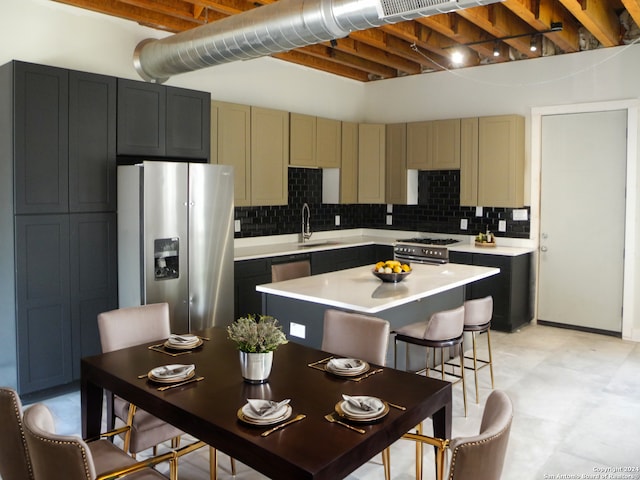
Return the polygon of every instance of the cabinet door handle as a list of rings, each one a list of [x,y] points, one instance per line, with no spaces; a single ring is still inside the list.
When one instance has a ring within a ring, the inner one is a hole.
[[[546,252],[547,251],[547,247],[545,246],[541,246],[540,249],[542,252]]]

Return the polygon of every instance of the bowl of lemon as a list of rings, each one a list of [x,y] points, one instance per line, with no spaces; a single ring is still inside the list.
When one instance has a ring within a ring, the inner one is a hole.
[[[389,282],[396,283],[405,279],[411,272],[411,268],[409,264],[400,262],[395,260],[389,260],[385,261],[381,261],[376,263],[373,270],[373,274],[384,282]]]

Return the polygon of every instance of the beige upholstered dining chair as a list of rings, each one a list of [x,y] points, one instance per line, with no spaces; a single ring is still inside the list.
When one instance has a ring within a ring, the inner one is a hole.
[[[446,449],[451,450],[451,460],[449,464],[448,480],[499,480],[502,474],[513,415],[513,405],[507,394],[500,390],[494,390],[488,397],[483,414],[478,435],[467,437],[461,437],[450,439],[440,439],[412,433],[405,434],[403,438],[435,446],[437,450],[436,459],[437,479],[442,480],[444,476],[444,464]],[[416,458],[416,480],[422,480],[422,454]]]
[[[167,339],[171,333],[169,307],[167,303],[159,303],[123,308],[98,314],[98,325],[102,350],[104,353],[149,342]],[[152,447],[164,442],[172,439],[172,447],[177,449],[182,431],[145,411],[137,408],[121,398],[107,395],[107,413],[110,429],[113,424],[112,418],[117,417],[123,422],[131,425],[130,442],[125,441],[125,450],[131,453],[134,458],[137,453]],[[217,479],[217,451],[210,446],[211,480]],[[180,456],[204,446],[204,442],[198,442],[177,450]],[[235,461],[232,457],[231,462],[232,475],[235,475]]]
[[[33,480],[34,476],[30,457],[23,428],[22,411],[21,401],[16,391],[8,387],[0,387],[0,477],[5,480]]]
[[[462,389],[465,418],[467,414],[466,388],[465,384],[463,340],[464,316],[465,308],[461,306],[454,309],[433,313],[428,320],[407,325],[396,330],[394,356],[394,367],[397,363],[397,343],[401,341],[406,343],[426,347],[426,368],[417,372],[421,374],[424,370],[429,377],[430,373],[430,350],[434,349],[434,362],[435,360],[435,349],[440,349],[441,365],[440,373],[442,380],[447,375],[459,378],[454,383],[462,382]],[[460,367],[460,374],[456,374],[455,371],[445,372],[445,348],[459,346]],[[406,365],[409,365],[409,349],[407,344],[406,355]]]
[[[310,276],[310,263],[307,259],[303,261],[299,261],[272,265],[271,269],[272,277],[272,282],[277,282],[303,277]]]
[[[109,441],[104,439],[86,442],[78,437],[55,434],[55,426],[52,414],[44,404],[35,404],[24,412],[24,431],[32,461],[33,471],[37,480],[96,480],[121,477],[115,476],[116,472],[124,474],[122,478],[128,478],[138,480],[165,480],[167,478],[151,467],[163,461],[171,462],[171,478],[175,480],[175,469],[176,453],[172,452],[141,462],[136,461]]]
[[[379,365],[385,365],[390,331],[389,322],[380,318],[330,309],[326,309],[324,315],[322,349],[330,353],[357,358]]]
[[[375,317],[331,309],[327,309],[324,314],[323,337],[321,349],[330,353],[359,359],[378,365],[385,365],[390,331],[390,325],[388,321]],[[390,449],[386,448],[382,453],[382,458],[386,480],[390,480]]]

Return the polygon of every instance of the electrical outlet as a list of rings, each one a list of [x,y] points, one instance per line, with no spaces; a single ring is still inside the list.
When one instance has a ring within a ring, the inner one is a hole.
[[[392,225],[392,215],[386,215],[386,225]]]
[[[239,220],[235,220],[234,223],[234,230],[236,233],[241,231],[241,221]]]
[[[298,338],[305,339],[306,335],[306,326],[304,325],[291,322],[290,325],[290,335]]]
[[[513,210],[513,220],[516,221],[526,221],[528,218],[528,211],[525,209],[515,209],[517,210]]]
[[[391,214],[393,211],[393,204],[388,204],[387,203],[386,208],[387,213]]]
[[[482,217],[483,215],[483,207],[481,206],[476,206],[476,210],[475,215],[477,217]]]
[[[335,226],[340,226],[340,215],[335,215]]]
[[[506,232],[506,220],[499,220],[498,225],[498,231],[501,232]]]
[[[463,230],[467,230],[468,226],[468,219],[461,219],[460,224],[460,229]]]

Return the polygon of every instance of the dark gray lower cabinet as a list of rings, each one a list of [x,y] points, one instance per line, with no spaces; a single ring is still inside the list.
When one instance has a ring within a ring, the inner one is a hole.
[[[312,274],[318,274],[341,270],[371,264],[373,266],[378,260],[389,260],[393,258],[393,247],[382,245],[368,245],[336,249],[314,252],[311,255],[311,268]]]
[[[64,384],[80,378],[80,357],[101,353],[97,328],[97,313],[117,307],[116,213],[91,213],[89,214],[16,216],[16,261],[18,388],[21,395]]]
[[[532,254],[512,256],[466,253],[449,251],[450,262],[457,263],[501,268],[500,274],[474,283],[466,287],[466,299],[472,299],[492,295],[494,300],[494,311],[492,323],[492,329],[501,331],[512,332],[530,321],[533,315],[530,280]]]
[[[71,382],[73,378],[72,371],[69,281],[69,220],[67,215],[36,215],[32,216],[16,216],[16,264],[17,322],[18,391],[23,394]]]
[[[80,358],[85,357],[102,353],[97,325],[97,315],[102,312],[118,308],[117,285],[117,221],[115,213],[70,214],[70,308],[73,368],[73,379],[80,379]]]
[[[254,290],[257,285],[271,282],[271,264],[276,263],[290,262],[310,258],[312,275],[351,268],[369,264],[373,265],[376,261],[393,258],[393,247],[384,245],[367,245],[312,252],[308,254],[299,254],[240,261],[236,261],[234,269],[235,297],[235,318],[249,314],[259,314],[262,310],[262,295]]]
[[[234,314],[236,319],[249,314],[259,314],[262,310],[261,294],[255,290],[256,285],[267,283],[271,283],[270,259],[260,259],[240,261],[234,262],[234,285],[235,305]]]

